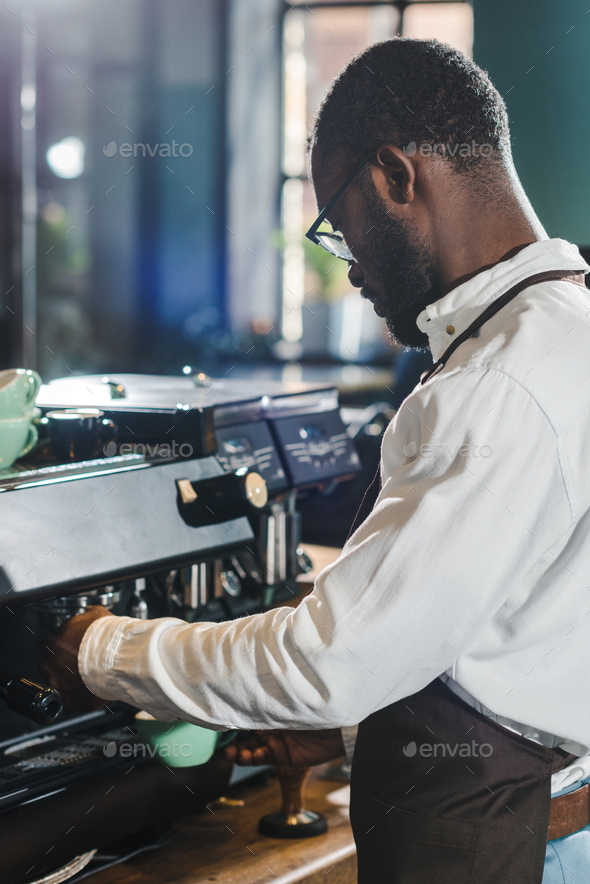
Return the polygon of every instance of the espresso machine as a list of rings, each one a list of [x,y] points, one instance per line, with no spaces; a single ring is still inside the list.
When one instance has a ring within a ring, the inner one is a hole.
[[[336,389],[316,384],[216,380],[198,374],[179,378],[133,375],[70,377],[43,386],[36,402],[42,411],[40,444],[34,453],[0,476],[0,695],[0,789],[0,849],[4,884],[66,879],[79,874],[100,848],[126,855],[166,840],[180,814],[197,811],[224,793],[233,771],[218,754],[204,765],[170,770],[159,759],[116,752],[117,746],[135,741],[134,708],[113,702],[100,711],[79,716],[62,711],[60,696],[39,681],[38,665],[45,636],[70,617],[97,603],[116,613],[144,619],[171,615],[191,622],[228,620],[294,599],[298,592],[297,576],[312,566],[300,546],[301,519],[297,504],[301,490],[327,486],[354,476],[362,466],[340,416]],[[110,435],[95,433],[97,421],[110,428]]]

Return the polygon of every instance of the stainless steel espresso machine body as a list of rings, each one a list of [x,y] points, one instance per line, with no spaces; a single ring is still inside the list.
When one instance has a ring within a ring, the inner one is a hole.
[[[176,378],[120,375],[63,379],[43,387],[38,399],[47,435],[34,456],[0,475],[0,697],[4,672],[18,678],[5,682],[16,698],[0,706],[0,848],[4,883],[38,880],[49,872],[112,842],[157,830],[223,793],[232,771],[218,755],[200,767],[169,770],[163,763],[143,754],[104,750],[136,742],[133,709],[117,702],[91,715],[56,714],[58,699],[37,692],[39,654],[46,634],[93,603],[106,605],[113,613],[145,618],[176,616],[189,622],[225,620],[259,611],[294,597],[297,591],[296,576],[309,566],[299,543],[298,490],[338,481],[357,472],[361,464],[339,416],[336,390],[328,387],[270,382],[254,383],[210,380],[204,376]],[[117,433],[90,462],[76,459],[77,436],[73,434],[68,459],[58,463],[52,453],[50,434],[57,413],[87,413],[90,408],[116,424]]]

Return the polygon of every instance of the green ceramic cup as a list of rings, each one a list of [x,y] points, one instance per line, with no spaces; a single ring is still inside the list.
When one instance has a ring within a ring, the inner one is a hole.
[[[0,372],[0,419],[11,419],[23,417],[33,407],[42,382],[41,378],[35,371],[23,369],[9,369]]]
[[[218,732],[179,720],[168,722],[155,720],[145,712],[140,712],[135,717],[135,723],[139,734],[146,744],[146,755],[156,758],[170,767],[190,767],[205,764],[213,755],[216,750],[230,744],[238,731]]]
[[[9,469],[16,460],[29,452],[37,444],[38,432],[33,421],[39,417],[41,413],[40,409],[35,408],[19,418],[7,419],[0,419],[0,472]]]

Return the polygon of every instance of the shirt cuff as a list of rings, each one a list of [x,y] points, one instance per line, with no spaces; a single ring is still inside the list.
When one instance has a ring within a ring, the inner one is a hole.
[[[84,634],[78,653],[78,665],[81,678],[88,689],[98,697],[104,700],[112,700],[119,699],[121,691],[118,685],[114,671],[114,662],[116,654],[126,628],[133,619],[128,617],[109,616],[97,619],[90,625]]]
[[[175,704],[170,694],[165,692],[157,682],[158,663],[150,659],[149,647],[150,639],[155,639],[156,649],[159,634],[171,626],[186,626],[185,622],[171,618],[161,618],[157,621],[143,621],[132,617],[110,616],[95,620],[83,636],[78,655],[78,665],[81,678],[90,691],[103,700],[118,700],[145,711],[162,721],[173,721],[183,716],[183,709]],[[209,726],[204,722],[198,720],[193,723]]]
[[[342,739],[344,745],[346,761],[347,764],[352,764],[353,757],[358,731],[358,725],[341,727]]]

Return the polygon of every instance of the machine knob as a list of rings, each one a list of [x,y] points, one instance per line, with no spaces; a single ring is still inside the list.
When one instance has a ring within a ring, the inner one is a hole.
[[[22,678],[0,671],[0,696],[11,709],[40,724],[48,724],[56,720],[63,710],[63,704],[60,694],[55,690],[26,678]]]
[[[241,582],[237,574],[232,569],[228,569],[221,572],[219,576],[222,587],[230,596],[235,597],[239,596],[242,590]]]
[[[177,480],[179,510],[185,522],[194,527],[220,523],[251,514],[265,506],[268,500],[268,491],[265,480],[259,473],[242,468],[234,472],[194,482],[187,479]]]

